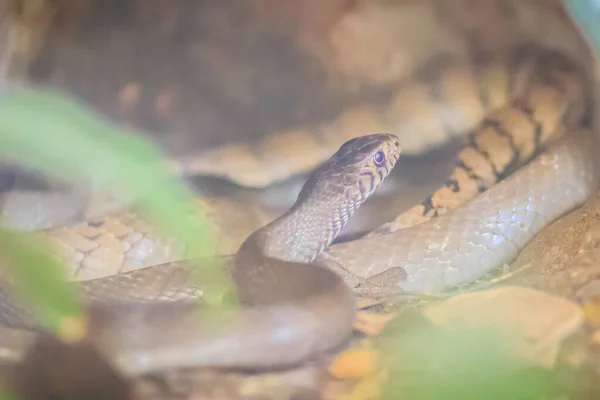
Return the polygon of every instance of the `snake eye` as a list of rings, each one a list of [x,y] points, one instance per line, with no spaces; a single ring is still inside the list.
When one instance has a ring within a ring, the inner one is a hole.
[[[378,166],[382,166],[385,162],[385,155],[383,151],[378,151],[373,157],[374,163]]]

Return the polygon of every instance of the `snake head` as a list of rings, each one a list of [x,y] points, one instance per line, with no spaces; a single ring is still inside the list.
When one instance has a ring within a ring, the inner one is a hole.
[[[279,218],[255,232],[251,237],[263,250],[269,256],[292,261],[309,262],[331,243],[361,204],[371,195],[392,170],[398,160],[401,150],[398,138],[391,134],[374,134],[354,138],[343,144],[335,154],[309,176],[292,208]]]
[[[299,195],[299,199],[304,199],[312,193],[320,193],[322,198],[328,197],[339,198],[341,194],[345,199],[353,201],[352,207],[357,207],[369,197],[388,175],[396,164],[401,152],[401,147],[398,137],[392,134],[379,133],[354,138],[344,143],[334,155],[319,168],[311,174]]]

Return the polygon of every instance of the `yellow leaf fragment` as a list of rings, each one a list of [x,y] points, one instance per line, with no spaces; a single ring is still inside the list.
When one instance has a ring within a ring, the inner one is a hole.
[[[346,351],[339,355],[332,363],[328,371],[335,377],[341,379],[355,379],[369,376],[375,373],[379,362],[377,353],[373,349],[361,348],[354,348]]]
[[[600,328],[600,304],[596,302],[585,302],[583,305],[584,317],[587,323],[593,327]]]
[[[80,340],[84,338],[87,332],[87,320],[84,318],[72,316],[70,317],[66,317],[62,319],[58,332],[59,337],[66,342],[75,342]]]
[[[600,328],[599,330],[595,330],[591,336],[591,339],[592,343],[596,344],[600,344]]]

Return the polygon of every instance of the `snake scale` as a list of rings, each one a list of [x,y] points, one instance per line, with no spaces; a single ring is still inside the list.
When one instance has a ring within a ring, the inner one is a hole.
[[[318,256],[315,262],[340,272],[349,284],[360,289],[374,286],[392,291],[407,290],[441,290],[481,276],[491,269],[511,260],[526,243],[549,222],[580,204],[597,189],[598,182],[595,138],[580,127],[590,102],[589,83],[576,61],[557,52],[529,44],[518,46],[502,66],[486,65],[493,71],[502,73],[504,78],[479,81],[478,96],[490,111],[473,131],[448,182],[425,201],[359,240],[331,246]],[[228,358],[225,347],[211,358],[205,353],[193,353],[185,340],[177,352],[162,352],[156,347],[156,355],[142,363],[123,361],[129,371],[135,373],[177,365],[204,365],[213,363],[227,367],[247,363],[255,366],[294,362],[320,352],[342,340],[351,328],[353,303],[347,299],[335,278],[316,283],[306,278],[294,282],[286,278],[274,282],[274,286],[290,283],[292,291],[311,290],[304,283],[315,284],[314,288],[323,290],[339,301],[335,304],[346,311],[301,324],[299,319],[293,326],[307,340],[292,349],[286,347],[279,352],[267,350],[281,338],[296,332],[259,330],[257,338],[266,338],[268,345],[261,341],[247,355],[260,353],[260,357],[241,361]],[[90,298],[150,301],[176,293],[179,297],[198,296],[183,269],[184,263],[172,263],[91,281],[81,287]],[[142,315],[135,320],[147,328],[141,335],[129,340],[126,334],[111,343],[117,354],[125,354],[146,338],[148,347],[160,342],[174,340],[177,334],[155,329],[148,316]],[[152,316],[164,321],[183,317],[172,309],[181,305],[161,304],[155,306]],[[3,322],[15,326],[24,326],[21,311],[8,307],[10,300],[5,297]],[[134,320],[102,319],[108,332]],[[313,304],[290,304],[294,312],[315,311]],[[71,252],[76,263],[84,261],[88,253],[79,251],[75,246]],[[499,105],[489,101],[496,95],[504,98]],[[234,346],[226,334],[223,339],[224,346]],[[201,336],[185,339],[203,341]],[[335,307],[330,305],[323,310],[330,311]],[[94,221],[92,228],[103,225]],[[169,257],[178,257],[175,250]]]

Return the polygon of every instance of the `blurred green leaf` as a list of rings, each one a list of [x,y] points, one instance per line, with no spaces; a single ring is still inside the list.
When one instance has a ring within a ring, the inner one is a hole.
[[[111,186],[117,186],[117,192],[141,198],[141,205],[148,208],[165,228],[193,244],[199,257],[211,255],[215,249],[210,235],[198,231],[197,227],[189,222],[189,216],[181,210],[191,199],[190,194],[181,182],[170,177],[159,152],[147,141],[132,132],[123,131],[92,113],[81,105],[56,93],[46,91],[12,90],[0,95],[0,151],[16,161],[57,178],[90,182],[93,188]]]
[[[2,255],[3,265],[14,266],[11,270],[11,277],[18,292],[38,315],[43,325],[62,336],[76,335],[80,332],[70,332],[71,324],[81,314],[83,310],[76,293],[70,285],[63,286],[66,281],[64,269],[49,253],[42,243],[31,235],[0,231],[0,251]]]
[[[559,392],[560,381],[556,372],[525,364],[511,345],[511,336],[490,328],[446,329],[433,324],[419,312],[411,312],[399,318],[388,325],[379,339],[377,345],[387,357],[390,367],[390,377],[384,387],[384,399],[422,400],[484,399],[489,400],[539,400],[553,397]]]
[[[74,100],[52,91],[40,91],[13,89],[0,93],[0,152],[10,159],[58,179],[87,184],[93,189],[110,187],[126,199],[135,198],[140,209],[147,212],[166,233],[176,236],[188,249],[186,257],[197,259],[215,256],[214,236],[204,215],[192,201],[192,196],[181,182],[170,175],[158,150],[147,140],[132,132],[120,129]],[[6,266],[18,282],[16,286],[23,291],[23,295],[38,305],[41,319],[55,330],[66,319],[82,311],[75,305],[77,297],[71,285],[66,284],[61,268],[48,254],[28,246],[26,236],[2,234],[2,247],[12,249],[6,257],[11,261]],[[203,266],[199,260],[193,265],[203,268],[202,273],[207,273],[215,283],[216,293],[205,293],[208,305],[219,301],[224,292],[231,293],[230,284],[218,263],[207,263]],[[202,230],[193,221],[201,221]]]
[[[0,388],[0,400],[19,400],[19,397],[6,389]]]

